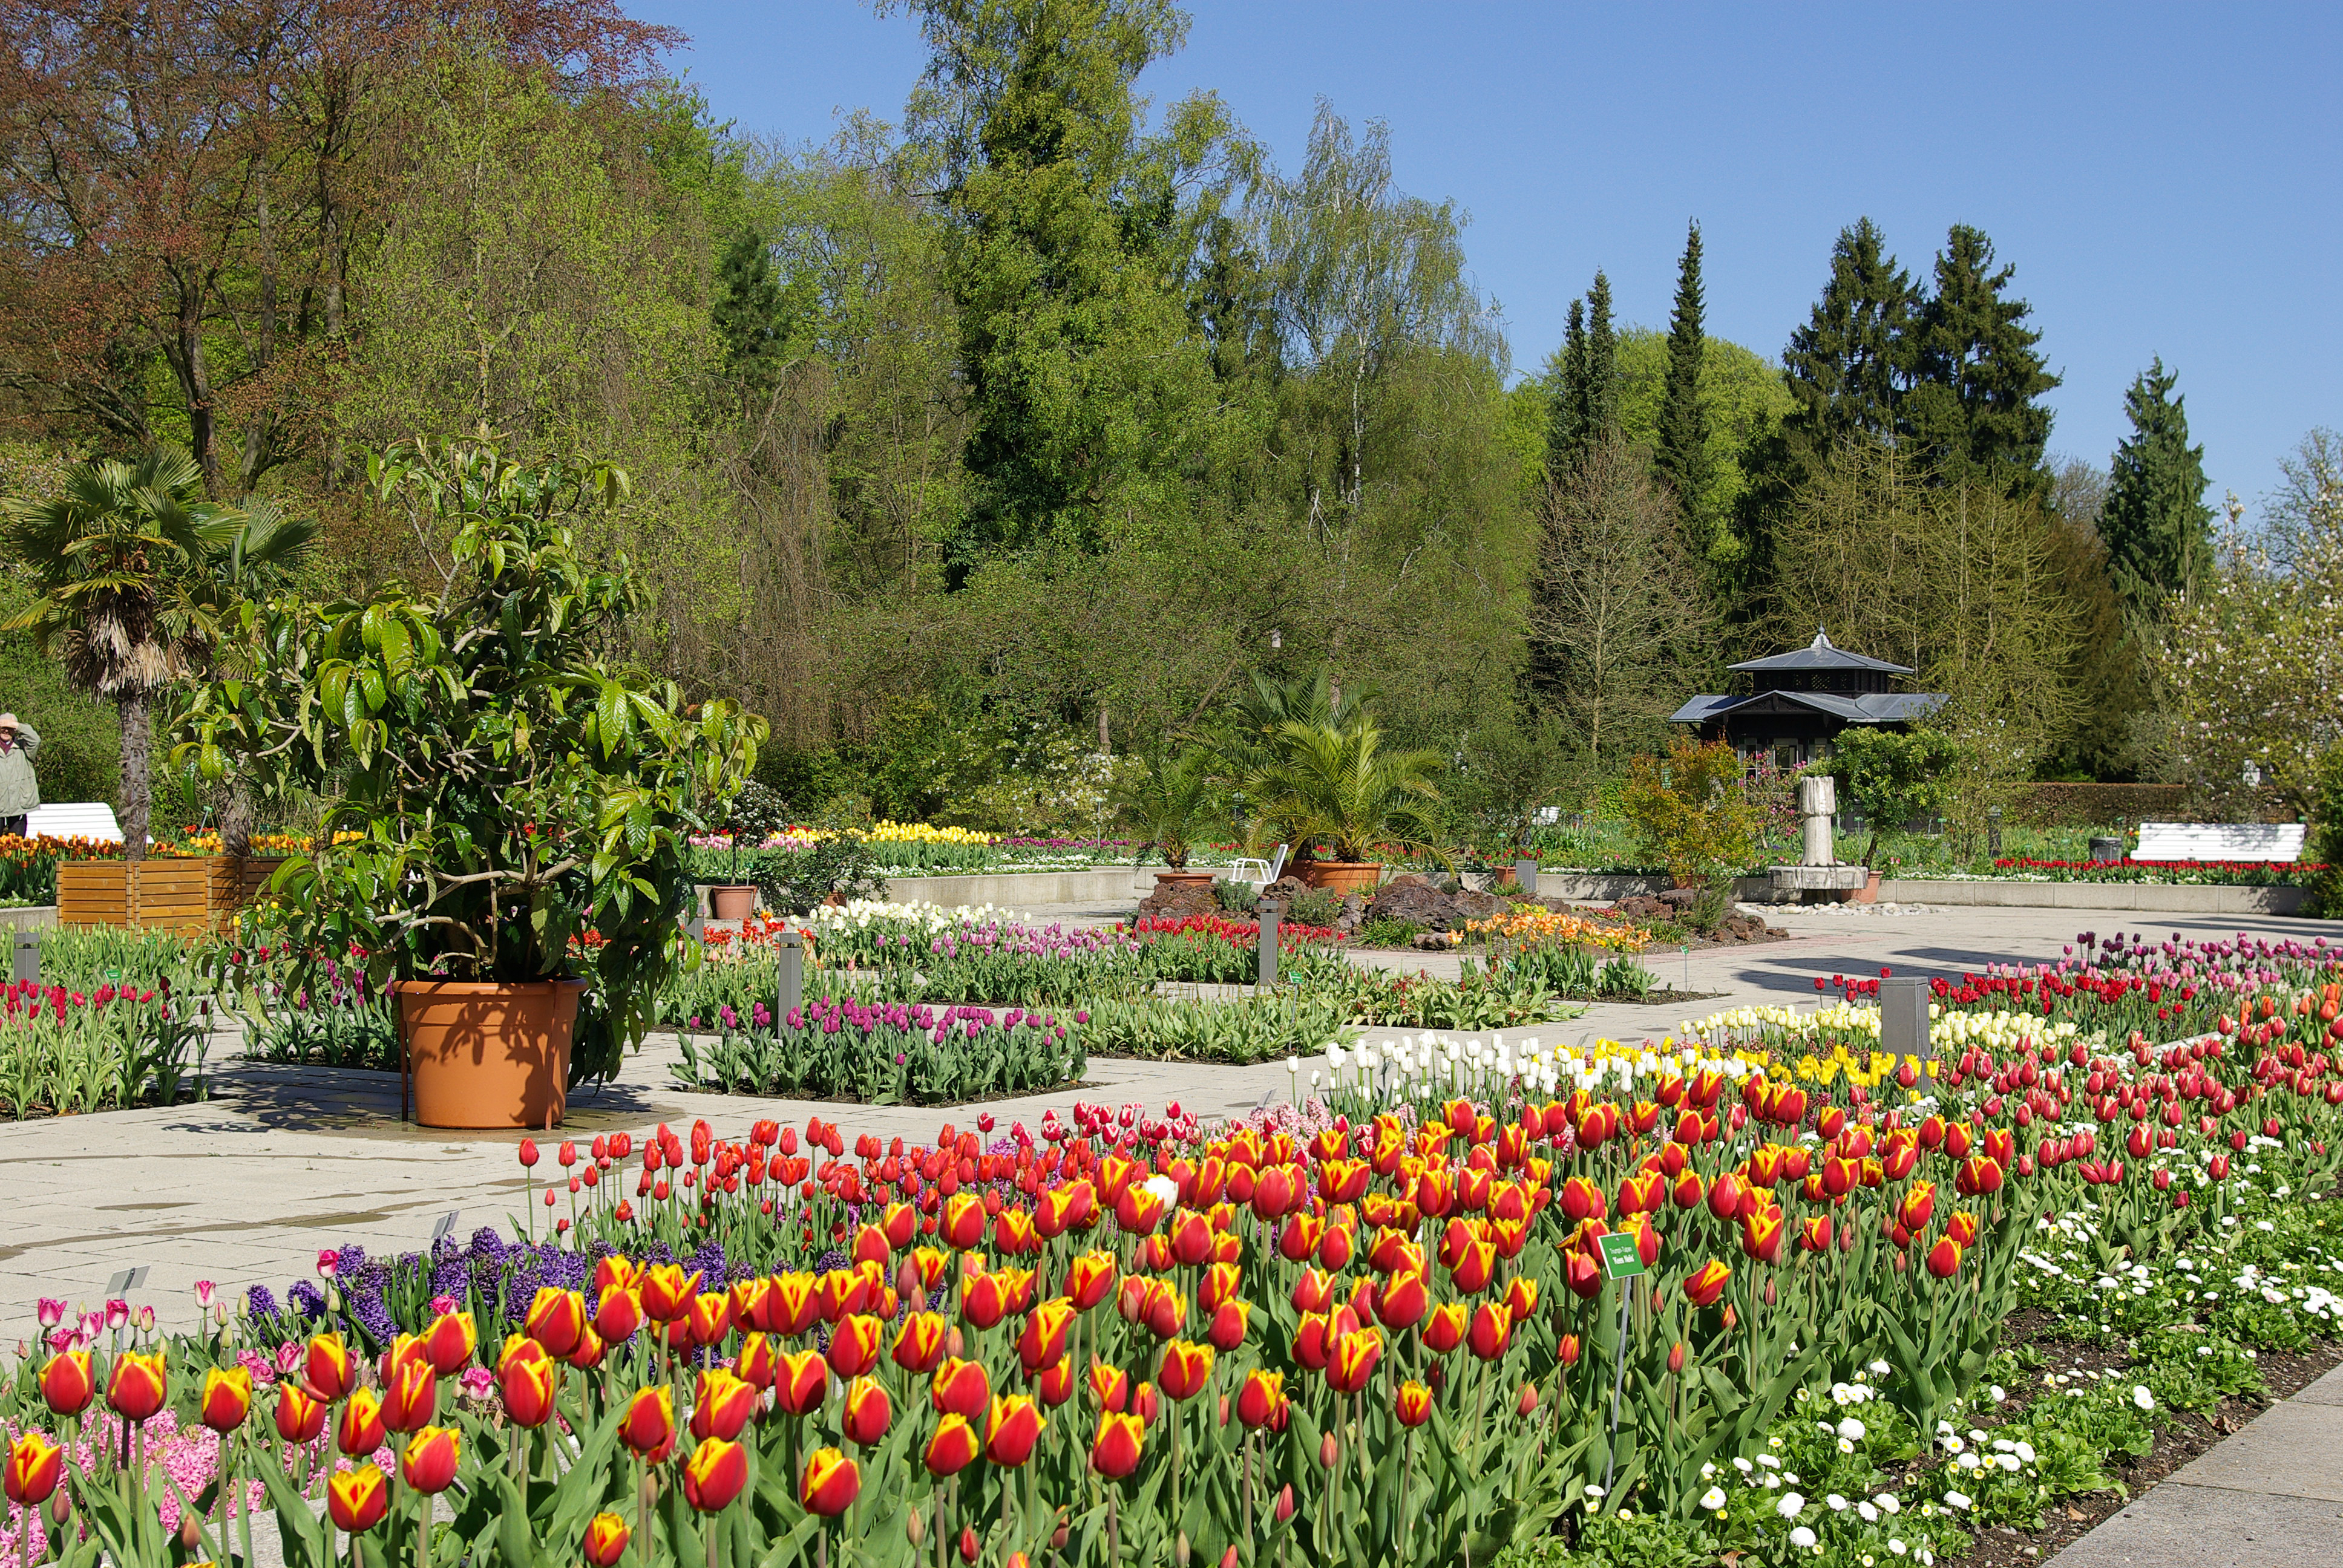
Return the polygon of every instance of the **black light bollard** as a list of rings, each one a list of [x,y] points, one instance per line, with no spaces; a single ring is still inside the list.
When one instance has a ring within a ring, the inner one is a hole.
[[[1265,898],[1259,900],[1257,910],[1259,921],[1257,984],[1263,989],[1273,988],[1278,982],[1279,929],[1283,906],[1281,900]]]
[[[777,1004],[774,1021],[777,1036],[783,1028],[787,1018],[802,1006],[804,977],[804,945],[802,934],[794,930],[785,930],[775,939],[778,956]]]

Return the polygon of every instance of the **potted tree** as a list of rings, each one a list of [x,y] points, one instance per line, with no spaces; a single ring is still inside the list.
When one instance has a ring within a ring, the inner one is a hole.
[[[1213,879],[1212,872],[1187,870],[1193,839],[1213,820],[1208,755],[1193,750],[1172,759],[1160,748],[1145,759],[1140,770],[1116,789],[1114,800],[1121,819],[1141,831],[1144,847],[1152,847],[1162,855],[1168,869],[1156,875],[1158,886],[1189,884],[1208,887]]]
[[[257,918],[304,964],[362,961],[373,980],[395,986],[418,1121],[450,1127],[549,1126],[561,1121],[572,1081],[610,1076],[650,1022],[657,986],[683,953],[679,918],[690,891],[685,850],[704,801],[721,808],[747,775],[766,727],[719,701],[689,706],[678,688],[620,661],[625,619],[649,603],[621,561],[606,570],[580,557],[568,519],[626,495],[625,475],[608,466],[560,459],[526,467],[485,437],[400,446],[369,459],[369,480],[382,503],[407,508],[423,536],[445,551],[445,586],[424,595],[394,587],[360,604],[279,599],[243,611],[226,670],[193,695],[178,754],[214,778],[240,762],[267,799],[313,794],[327,801],[314,848],[278,868]]]
[[[1371,895],[1381,881],[1382,864],[1372,858],[1379,845],[1389,843],[1445,861],[1423,808],[1440,798],[1431,778],[1440,762],[1432,752],[1383,750],[1380,728],[1372,716],[1360,709],[1340,723],[1288,720],[1274,736],[1275,757],[1251,780],[1267,815],[1290,825],[1291,839],[1298,848],[1326,844],[1332,857],[1299,856],[1292,873],[1308,885],[1344,895],[1358,891]]]
[[[1835,739],[1830,768],[1867,819],[1869,830],[1862,862],[1868,872],[1865,886],[1849,896],[1849,902],[1870,903],[1877,899],[1882,876],[1875,860],[1884,831],[1936,816],[1944,805],[1946,775],[1959,757],[1958,744],[1946,733],[1928,729],[1902,731],[1875,728],[1849,728]]]
[[[752,849],[761,847],[769,838],[787,825],[786,805],[779,795],[768,787],[751,780],[742,785],[731,801],[725,829],[729,842],[730,883],[710,885],[707,890],[710,917],[724,920],[746,920],[754,914],[761,889],[755,880],[742,880],[740,855],[744,836]]]

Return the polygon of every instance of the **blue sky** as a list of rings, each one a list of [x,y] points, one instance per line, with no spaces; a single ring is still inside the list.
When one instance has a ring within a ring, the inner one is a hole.
[[[2125,429],[2121,394],[2154,354],[2176,368],[2218,503],[2226,488],[2253,503],[2278,480],[2277,462],[2312,425],[2343,426],[2343,8],[2308,5],[1585,5],[1193,0],[1188,47],[1141,80],[1159,106],[1196,88],[1216,89],[1283,168],[1298,167],[1319,96],[1353,122],[1387,120],[1403,188],[1467,209],[1466,249],[1481,288],[1501,304],[1516,367],[1534,370],[1559,339],[1567,303],[1604,267],[1625,321],[1664,325],[1686,219],[1703,222],[1711,331],[1775,356],[1820,291],[1835,233],[1866,213],[1882,226],[1904,266],[1923,273],[1952,222],[1981,226],[2012,264],[2055,372],[2053,450],[2104,463]],[[792,140],[827,138],[840,109],[867,106],[892,120],[924,60],[914,20],[849,0],[631,0],[630,12],[692,35],[680,64],[723,119]]]

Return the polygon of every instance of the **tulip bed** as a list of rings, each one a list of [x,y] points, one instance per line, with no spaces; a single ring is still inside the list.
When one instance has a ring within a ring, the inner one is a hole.
[[[166,992],[101,984],[89,993],[24,980],[0,990],[0,1114],[17,1121],[41,1115],[66,1115],[147,1104],[172,1104],[202,1091],[202,1050],[209,1021],[195,1008]]]
[[[759,1001],[745,1018],[726,1010],[721,1031],[707,1041],[688,1030],[679,1036],[681,1059],[670,1072],[686,1088],[791,1098],[852,1099],[870,1104],[950,1102],[1078,1083],[1086,1066],[1083,1051],[1069,1025],[1051,1013],[1011,1008],[998,1017],[989,1009],[877,1002],[830,996],[791,1010],[775,1028],[769,1010]]]
[[[1495,1051],[1412,1040],[1330,1054],[1325,1095],[1233,1125],[1094,1108],[997,1136],[987,1117],[918,1147],[760,1123],[735,1142],[696,1129],[563,1148],[538,1202],[538,1151],[522,1150],[543,1240],[476,1241],[387,1268],[332,1253],[287,1310],[256,1294],[203,1337],[152,1344],[59,1322],[15,1379],[19,1439],[7,1470],[11,1500],[48,1506],[62,1484],[81,1523],[61,1561],[166,1562],[166,1482],[108,1460],[67,1469],[42,1446],[105,1403],[130,1422],[216,1423],[226,1475],[256,1478],[277,1507],[287,1563],[1245,1563],[1737,1560],[1771,1564],[1951,1553],[1980,1527],[2033,1523],[2049,1500],[2105,1485],[2112,1456],[2144,1451],[2159,1419],[2254,1386],[2251,1350],[2331,1332],[2338,1243],[2328,1209],[2343,1152],[2343,964],[2325,947],[2108,940],[2062,964],[1946,984],[1933,1071],[1881,1058],[1856,986],[1815,1014],[1715,1018],[1665,1045]],[[1999,1336],[2018,1305],[2040,1308],[2056,1332],[2125,1342],[2133,1362],[2103,1377],[2059,1371]],[[330,1480],[325,1523],[297,1502],[324,1467],[284,1453],[325,1433],[359,1464]],[[1598,1241],[1627,1234],[1645,1272],[1610,1278]],[[438,1533],[418,1530],[428,1496],[443,1496]]]

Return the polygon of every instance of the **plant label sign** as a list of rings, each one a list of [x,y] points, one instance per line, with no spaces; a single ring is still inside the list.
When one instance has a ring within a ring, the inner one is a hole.
[[[460,1211],[453,1211],[442,1216],[436,1223],[432,1235],[432,1241],[435,1245],[453,1232],[459,1220]]]
[[[1605,1277],[1614,1280],[1622,1280],[1644,1274],[1646,1271],[1638,1251],[1634,1235],[1622,1232],[1611,1232],[1596,1238]]]

